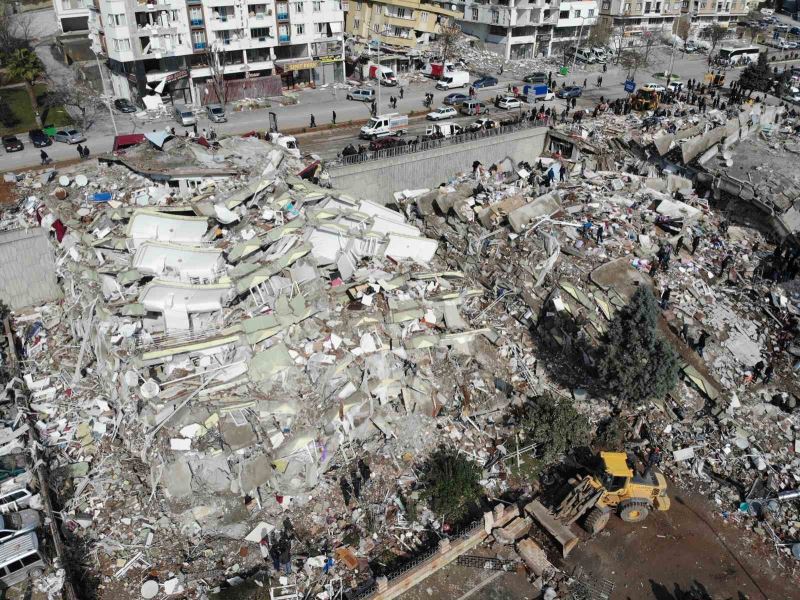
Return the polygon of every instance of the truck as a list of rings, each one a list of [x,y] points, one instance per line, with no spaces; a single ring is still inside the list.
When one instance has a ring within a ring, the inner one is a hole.
[[[408,131],[408,116],[397,113],[389,113],[371,118],[369,122],[361,128],[359,135],[360,138],[373,140],[391,135],[405,135]]]
[[[445,74],[440,78],[435,88],[444,90],[458,87],[463,88],[468,86],[470,81],[470,74],[465,71],[452,71]]]
[[[370,79],[374,79],[378,81],[380,85],[389,86],[397,86],[398,82],[396,76],[392,70],[388,67],[381,65],[370,64],[368,67],[368,75]]]
[[[423,68],[422,73],[425,76],[434,79],[439,79],[447,73],[449,73],[455,70],[455,65],[449,61],[444,63],[429,63]]]
[[[438,138],[449,138],[463,133],[463,127],[453,122],[443,122],[429,125],[426,130],[426,136]]]
[[[538,100],[549,101],[554,99],[555,95],[546,84],[528,84],[523,87],[522,95],[522,99],[529,103],[533,103]]]

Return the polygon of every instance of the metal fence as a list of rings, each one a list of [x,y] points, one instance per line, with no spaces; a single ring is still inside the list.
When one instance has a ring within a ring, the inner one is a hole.
[[[375,151],[369,151],[353,155],[342,156],[330,164],[334,165],[350,165],[365,162],[395,157],[438,148],[453,145],[499,136],[518,131],[540,127],[545,127],[549,124],[547,120],[524,120],[512,124],[490,129],[486,129],[473,132],[469,132],[446,138],[417,142]]]

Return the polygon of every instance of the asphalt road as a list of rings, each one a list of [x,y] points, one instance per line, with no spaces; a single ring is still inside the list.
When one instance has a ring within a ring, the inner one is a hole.
[[[368,103],[345,100],[346,90],[330,88],[300,91],[298,104],[253,111],[228,112],[229,122],[213,126],[218,133],[235,134],[268,129],[268,111],[274,111],[277,115],[278,125],[281,130],[308,128],[311,114],[315,116],[318,129],[310,135],[301,135],[298,139],[301,150],[330,158],[350,143],[358,144],[357,127],[330,131],[326,126],[331,122],[332,111],[336,110],[338,123],[367,119],[369,115]],[[603,74],[598,64],[578,69],[569,76],[556,78],[558,87],[562,83],[582,85],[586,79],[588,87],[578,103],[578,107],[593,107],[601,96],[612,99],[626,95],[623,86],[626,74],[621,67],[609,63],[607,72]],[[382,88],[379,112],[398,112],[423,111],[424,94],[434,92],[433,108],[438,107],[447,93],[466,90],[452,90],[448,92],[435,90],[435,81],[426,81],[406,83],[404,96],[395,110],[388,107],[389,96],[398,94],[398,88]],[[94,155],[111,150],[114,135],[110,117],[104,113],[97,124],[88,131],[86,144]],[[143,123],[130,115],[114,114],[119,133],[145,132],[174,126],[179,133],[185,130],[168,117]],[[0,155],[0,172],[40,165],[39,149],[33,148],[24,134],[25,149],[21,152]],[[676,51],[674,72],[684,81],[690,78],[701,78],[707,71],[706,56],[701,54],[683,56]],[[655,48],[652,54],[650,67],[636,74],[636,80],[640,84],[658,80],[654,74],[666,69],[670,55],[670,48]],[[497,94],[505,93],[508,85],[521,84],[519,78],[512,78],[507,70],[498,86],[478,90],[478,98],[487,102]],[[54,161],[77,159],[76,149],[63,143],[55,143],[45,150]],[[418,135],[425,132],[426,123],[420,119],[412,119],[411,135]],[[197,128],[207,128],[212,125],[205,117],[200,117]],[[596,88],[597,75],[603,76],[603,87]],[[563,101],[555,100],[555,105],[560,111],[563,107]],[[457,120],[468,123],[475,119],[466,117]],[[505,113],[491,108],[491,113]]]

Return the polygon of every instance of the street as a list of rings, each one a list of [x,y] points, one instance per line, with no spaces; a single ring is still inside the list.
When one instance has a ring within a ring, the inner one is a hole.
[[[297,137],[302,152],[313,152],[325,158],[332,158],[348,144],[358,145],[358,126],[330,130],[332,111],[336,111],[338,125],[369,118],[369,103],[345,100],[346,90],[330,88],[300,91],[298,104],[259,110],[233,112],[229,106],[227,113],[229,122],[214,125],[202,114],[198,120],[198,131],[213,126],[218,134],[239,134],[255,130],[264,131],[268,129],[268,111],[276,112],[279,130],[286,131],[309,127],[311,114],[315,117],[317,129]],[[579,65],[575,72],[566,77],[554,75],[558,88],[563,84],[589,85],[578,102],[578,107],[593,108],[602,96],[608,100],[626,96],[623,86],[627,74],[622,67],[609,63],[605,74],[600,65]],[[404,82],[404,99],[399,99],[399,88],[383,87],[378,113],[421,111],[429,112],[423,105],[424,95],[430,91],[435,95],[431,110],[437,108],[448,93],[468,91],[464,89],[435,90],[435,81],[408,82]],[[166,127],[174,127],[179,134],[188,130],[169,118],[141,121],[132,116],[115,112],[114,116],[119,134],[162,130]],[[93,155],[111,151],[114,134],[110,117],[106,113],[87,133],[87,145]],[[701,79],[707,71],[706,54],[685,55],[676,50],[674,71],[679,80]],[[0,170],[7,171],[40,165],[39,149],[34,148],[23,133],[20,138],[25,144],[24,151],[3,155]],[[637,85],[652,81],[663,82],[654,75],[667,69],[671,48],[661,47],[653,50],[650,66],[636,74]],[[506,91],[509,84],[523,86],[522,81],[506,71],[505,75],[490,74],[501,80],[497,86],[477,90],[478,98],[491,105],[491,98]],[[55,143],[45,150],[54,161],[78,159],[75,147],[63,143]],[[409,135],[421,135],[429,123],[421,117],[413,117]],[[397,109],[389,108],[389,96],[398,96]],[[490,107],[490,117],[510,112]],[[563,109],[564,101],[556,99],[552,103],[559,111]],[[473,122],[474,116],[455,119],[462,124]],[[598,74],[603,78],[602,87],[595,87]],[[473,81],[479,75],[473,71]],[[726,84],[730,83],[731,71]]]

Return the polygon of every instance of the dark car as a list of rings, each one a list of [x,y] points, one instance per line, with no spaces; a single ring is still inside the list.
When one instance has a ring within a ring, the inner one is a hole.
[[[132,113],[137,112],[137,108],[127,99],[122,98],[114,100],[114,105],[117,110],[122,113]]]
[[[800,27],[795,27],[797,26],[789,28],[789,32],[790,34],[800,36]]]
[[[466,101],[469,100],[469,96],[462,93],[451,93],[446,96],[443,101],[443,104],[456,106],[461,104]]]
[[[16,152],[21,151],[25,148],[23,144],[15,135],[8,135],[2,137],[2,143],[4,148],[6,152]]]
[[[369,144],[369,150],[376,151],[403,145],[406,143],[398,137],[394,136],[388,136],[383,138],[372,140]]]
[[[556,95],[559,98],[567,98],[580,97],[582,94],[582,88],[579,86],[566,86],[566,87],[559,89]]]
[[[488,76],[484,76],[475,81],[472,85],[472,87],[477,89],[482,88],[498,85],[498,79],[494,77]]]
[[[523,82],[533,84],[542,83],[547,83],[548,77],[546,73],[542,72],[534,72],[524,77]]]
[[[40,129],[33,129],[28,132],[29,139],[34,146],[34,147],[39,148],[49,146],[52,144],[51,138]]]

